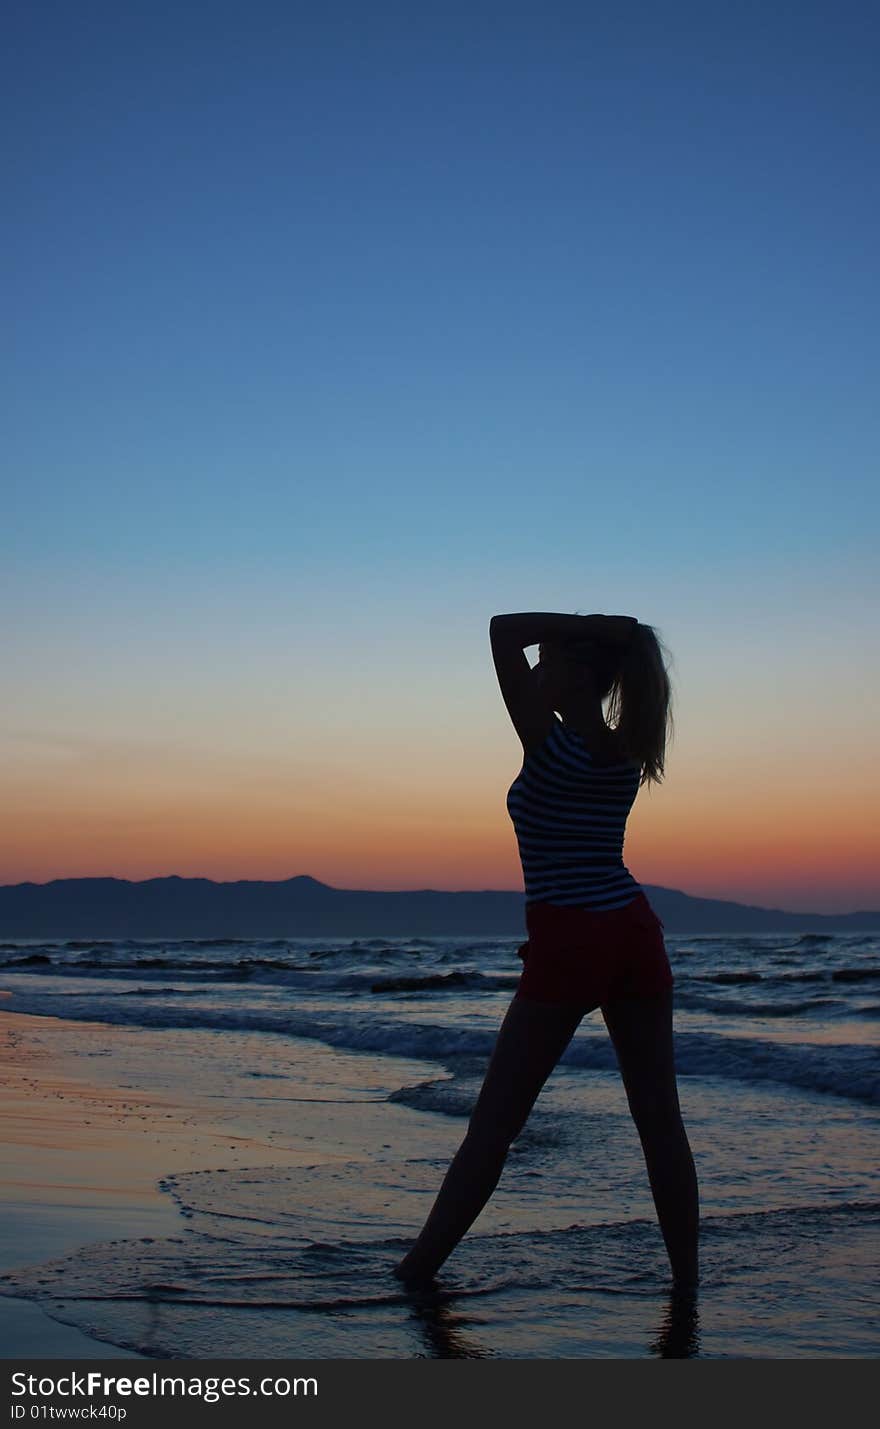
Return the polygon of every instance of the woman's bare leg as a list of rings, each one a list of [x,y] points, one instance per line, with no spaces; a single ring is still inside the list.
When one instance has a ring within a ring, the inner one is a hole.
[[[603,1016],[613,1041],[630,1108],[642,1144],[653,1198],[676,1285],[684,1289],[698,1284],[699,1197],[696,1170],[680,1110],[675,1073],[672,1022],[672,989],[656,997],[620,999],[602,1008]]]
[[[396,1277],[409,1282],[429,1279],[450,1254],[473,1223],[497,1186],[510,1146],[524,1125],[540,1090],[569,1043],[586,1009],[571,1003],[545,1003],[514,997],[504,1017],[479,1096],[472,1112],[467,1133],[446,1174],[433,1207],[413,1247],[394,1270]]]

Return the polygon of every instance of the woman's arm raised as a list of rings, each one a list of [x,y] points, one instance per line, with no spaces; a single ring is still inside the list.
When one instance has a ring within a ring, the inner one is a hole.
[[[617,644],[628,643],[638,625],[638,620],[629,616],[577,615],[544,612],[532,612],[498,615],[492,616],[489,629],[522,648],[545,642],[549,644],[564,644],[582,639],[602,640]]]

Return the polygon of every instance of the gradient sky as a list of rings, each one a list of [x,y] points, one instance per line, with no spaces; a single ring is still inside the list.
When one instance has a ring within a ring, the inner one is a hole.
[[[628,826],[624,861],[638,880],[701,895],[823,913],[880,907],[877,579],[880,336],[878,198],[880,14],[872,3],[352,3],[142,3],[18,3],[8,9],[3,64],[5,238],[4,483],[0,883],[94,875],[283,879],[304,872],[341,888],[523,888],[505,797],[523,754],[497,689],[487,634],[492,613],[534,609],[629,614],[656,626],[672,657],[675,727],[664,784],[640,792]]]

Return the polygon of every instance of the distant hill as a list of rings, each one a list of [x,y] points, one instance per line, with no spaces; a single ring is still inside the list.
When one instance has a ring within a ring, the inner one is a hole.
[[[333,937],[516,936],[525,933],[524,895],[520,892],[419,890],[396,892],[338,889],[303,875],[280,881],[242,880],[231,882],[173,876],[137,881],[114,878],[82,878],[0,885],[0,938],[131,938],[328,936]],[[645,892],[669,934],[784,933],[854,933],[880,930],[880,910],[828,915],[801,913],[688,895],[678,890],[644,884]]]

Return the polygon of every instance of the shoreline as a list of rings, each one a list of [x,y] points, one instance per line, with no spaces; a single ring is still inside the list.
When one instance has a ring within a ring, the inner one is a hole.
[[[476,1056],[452,1068],[414,1058],[357,1051],[285,1032],[185,1025],[186,1007],[173,1027],[12,1012],[0,989],[0,1210],[0,1355],[5,1359],[284,1357],[575,1358],[875,1358],[877,1287],[870,1274],[879,1210],[868,1175],[876,1156],[875,1119],[856,1106],[775,1085],[733,1088],[701,1077],[685,1084],[690,1126],[713,1201],[702,1208],[700,1311],[680,1317],[669,1298],[666,1259],[623,1089],[609,1070],[573,1067],[554,1079],[500,1196],[491,1202],[450,1274],[435,1316],[410,1305],[389,1272],[429,1209],[480,1075]],[[829,1175],[833,1154],[851,1148],[845,1174]],[[782,1195],[772,1192],[784,1160]],[[76,1008],[61,995],[47,1005]]]
[[[140,1034],[109,1024],[4,1011],[0,1006],[0,1140],[3,1169],[0,1178],[0,1274],[69,1254],[86,1244],[114,1240],[147,1240],[179,1235],[187,1222],[170,1195],[158,1186],[163,1176],[231,1164],[305,1165],[336,1158],[328,1147],[321,1151],[285,1136],[245,1134],[203,1096],[145,1090],[113,1074],[141,1071],[162,1051],[155,1036]],[[3,1294],[0,1280],[0,1358],[145,1357],[57,1321],[35,1301]]]

